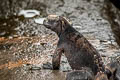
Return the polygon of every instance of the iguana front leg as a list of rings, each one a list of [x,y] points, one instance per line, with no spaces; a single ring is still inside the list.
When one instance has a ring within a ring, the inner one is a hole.
[[[63,52],[63,49],[59,48],[57,48],[54,53],[52,61],[52,65],[54,70],[58,70],[60,68],[60,64],[61,56]]]

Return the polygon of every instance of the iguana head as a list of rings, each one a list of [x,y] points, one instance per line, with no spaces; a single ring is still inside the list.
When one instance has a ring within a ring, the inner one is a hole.
[[[58,34],[62,34],[60,33],[64,32],[65,29],[71,26],[71,23],[64,17],[56,15],[50,15],[44,20],[43,24],[46,28],[50,29]]]

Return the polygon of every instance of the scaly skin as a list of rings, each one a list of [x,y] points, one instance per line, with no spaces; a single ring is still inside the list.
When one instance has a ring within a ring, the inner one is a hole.
[[[55,32],[56,32],[59,38],[59,40],[57,46],[57,47],[53,56],[52,65],[53,65],[53,69],[59,69],[60,64],[61,54],[64,53],[67,58],[70,65],[73,70],[79,70],[83,67],[87,67],[91,68],[94,74],[96,75],[98,71],[99,72],[102,71],[103,73],[104,69],[104,68],[102,60],[100,55],[97,51],[89,42],[83,35],[74,29],[69,21],[65,18],[60,16],[54,15],[49,15],[43,23],[46,28],[50,29]]]

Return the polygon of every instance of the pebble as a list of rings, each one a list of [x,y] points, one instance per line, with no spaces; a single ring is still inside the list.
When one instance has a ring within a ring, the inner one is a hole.
[[[52,64],[49,62],[45,63],[44,63],[42,67],[44,68],[42,69],[52,69]]]
[[[40,15],[40,11],[34,10],[21,10],[18,14],[18,16],[22,16],[22,14],[25,18],[29,18],[36,17],[34,16]]]
[[[35,23],[39,24],[43,24],[43,21],[47,18],[37,18],[39,19],[35,19]]]

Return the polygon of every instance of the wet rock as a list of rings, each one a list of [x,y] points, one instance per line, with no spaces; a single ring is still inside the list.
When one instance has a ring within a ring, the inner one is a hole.
[[[99,73],[96,75],[94,80],[109,80],[107,76],[107,74],[103,73],[99,72],[101,73]]]
[[[117,45],[114,37],[112,31],[116,34],[115,35],[116,39],[119,44],[119,14],[119,10],[114,7],[108,0],[53,0],[52,3],[48,0],[17,0],[0,0],[0,35],[0,49],[0,79],[5,80],[22,80],[26,79],[33,80],[65,80],[64,73],[62,72],[62,75],[55,72],[53,75],[52,71],[44,71],[36,70],[32,73],[24,68],[27,67],[23,64],[20,64],[19,68],[17,67],[10,69],[9,68],[5,66],[8,65],[9,61],[14,61],[14,65],[18,64],[17,60],[19,60],[23,59],[28,60],[28,62],[24,64],[34,64],[39,65],[44,63],[42,62],[51,62],[51,57],[48,56],[53,55],[54,50],[55,50],[58,39],[55,33],[47,29],[43,26],[38,24],[39,23],[36,24],[35,20],[41,18],[45,17],[48,14],[55,14],[64,16],[69,18],[77,30],[81,32],[95,47],[99,52],[101,54],[106,55],[103,59],[104,64],[106,64],[117,59],[118,60],[120,60],[119,54],[120,52],[118,45]],[[36,10],[40,11],[40,16],[37,17],[32,19],[27,19],[23,17],[17,17],[18,13],[22,10],[27,10],[29,9]],[[66,71],[71,70],[69,65],[67,61],[63,55],[61,66],[62,71]],[[101,13],[105,14],[104,17]],[[24,37],[23,36],[27,38],[21,38],[19,37]],[[14,38],[14,35],[18,36]],[[11,38],[8,39],[9,35]],[[105,11],[107,13],[102,13]],[[36,44],[31,44],[34,42]],[[112,30],[111,29],[111,24],[112,26]],[[103,19],[106,18],[107,16],[107,19]],[[6,38],[1,38],[4,37]]]
[[[25,9],[33,9],[38,10],[42,12],[41,15],[46,15],[45,8],[46,10],[46,4],[44,4],[45,2],[41,0],[42,1],[32,0],[27,0],[23,1],[25,0],[20,1],[14,0],[1,0],[0,3],[1,3],[0,8],[1,6],[0,13],[1,13],[0,16],[2,17],[6,17],[14,15],[17,15],[18,14],[20,10]]]
[[[109,0],[119,9],[120,9],[120,4],[119,6],[120,0]]]
[[[119,80],[120,74],[118,73],[119,71],[120,65],[119,61],[112,61],[114,62],[110,62],[110,63],[106,65],[105,69],[106,69],[105,73],[107,74],[108,78],[108,79],[113,80]]]
[[[5,43],[7,44],[0,44],[0,50],[9,50],[10,48],[10,46],[11,48],[13,44],[9,43]]]
[[[1,31],[0,36],[4,36],[6,33],[7,32],[2,32]]]
[[[48,62],[46,63],[44,63],[42,67],[44,69],[52,69],[52,64]]]
[[[60,70],[64,71],[62,72],[67,72],[71,70],[72,70],[72,69],[69,64],[67,58],[66,59],[65,55],[62,55],[61,59]]]
[[[42,63],[48,61],[46,60],[51,58],[52,57],[47,58],[48,56],[49,55],[53,53],[49,52],[51,49],[52,51],[52,48],[50,49],[51,46],[44,46],[44,47],[39,43],[44,43],[48,42],[46,41],[48,37],[47,36],[46,40],[44,40],[45,38],[44,36],[44,39],[35,37],[34,36],[34,40],[33,38],[21,37],[22,38],[18,37],[20,38],[6,39],[1,39],[0,42],[0,56],[1,54],[0,58],[1,62],[3,59],[7,60],[3,62],[4,65],[4,62],[19,60],[21,59],[22,60],[27,60],[28,62],[24,64],[32,64],[36,63],[37,64],[41,64],[42,66]],[[46,48],[47,49],[49,49],[49,51],[47,52]],[[13,57],[13,58],[10,57],[14,56]],[[46,58],[45,56],[46,54]],[[6,56],[8,57],[5,57]],[[2,62],[1,63],[2,65]]]
[[[119,28],[120,22],[120,15],[119,17],[120,13],[120,10],[115,7],[110,1],[112,1],[114,4],[114,1],[116,6],[117,6],[116,1],[120,1],[118,0],[112,0],[108,1],[110,0],[105,0],[105,2],[104,7],[102,11],[103,11],[103,17],[108,20],[111,25],[111,28],[113,32],[115,37],[118,44],[120,45],[120,31],[119,33],[120,29],[120,26]]]
[[[35,23],[42,24],[44,23],[42,22],[46,19],[44,18],[38,18],[40,19],[35,19]]]
[[[40,15],[40,12],[36,10],[21,10],[18,14],[19,16],[23,16],[22,15],[26,18],[30,18]]]
[[[103,76],[107,76],[107,79],[104,80],[119,80],[120,75],[118,74],[120,65],[118,61],[113,61],[115,62],[111,62],[105,66],[105,73],[104,71]],[[101,77],[102,77],[102,76],[101,75]],[[98,76],[98,78],[99,78],[99,77]],[[101,79],[100,78],[100,80],[101,80]]]
[[[33,67],[29,68],[29,70],[41,70],[41,67],[35,66],[31,66]]]
[[[18,24],[18,20],[17,16],[12,16],[8,18],[0,18],[0,37],[8,37],[14,35],[15,31],[14,29],[16,28]]]
[[[94,80],[94,73],[93,75],[92,70],[88,69],[81,69],[83,70],[78,70],[72,71],[68,73],[67,72],[66,80]]]
[[[120,80],[120,65],[119,65],[116,72],[116,76],[115,74],[116,78],[114,79]]]

